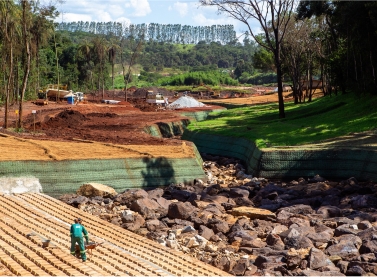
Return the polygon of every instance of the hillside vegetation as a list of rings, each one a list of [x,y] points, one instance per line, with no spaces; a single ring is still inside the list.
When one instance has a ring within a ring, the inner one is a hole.
[[[291,146],[319,142],[326,139],[333,138],[349,134],[354,132],[377,131],[377,111],[375,108],[377,104],[377,97],[372,96],[356,96],[351,94],[328,97],[324,97],[313,100],[312,102],[296,105],[292,102],[286,104],[286,109],[287,117],[283,119],[277,119],[276,115],[278,108],[277,104],[258,105],[231,109],[224,111],[211,114],[208,120],[201,122],[196,122],[189,125],[188,130],[193,131],[202,132],[212,134],[246,138],[255,142],[259,148],[282,146]]]

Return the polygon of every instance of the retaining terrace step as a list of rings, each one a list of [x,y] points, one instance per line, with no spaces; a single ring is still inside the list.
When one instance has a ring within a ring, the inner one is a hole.
[[[161,257],[160,264],[163,264],[173,262],[183,271],[183,275],[213,275],[213,272],[207,271],[208,264],[195,260],[188,256],[182,256],[181,252],[171,250],[167,252],[167,248],[145,238],[123,229],[124,228],[119,227],[93,216],[67,205],[65,212],[63,213],[59,210],[61,202],[53,198],[45,196],[41,194],[27,194],[19,196],[30,201],[40,200],[40,202],[34,202],[35,205],[39,204],[39,207],[45,211],[56,212],[56,216],[63,221],[70,221],[77,217],[81,217],[90,228],[92,233],[100,237],[104,235],[110,242],[115,244],[119,243],[132,254],[137,256],[141,259],[145,259],[151,261],[155,261],[155,258],[148,253],[155,252]],[[118,234],[123,232],[127,233],[127,239],[122,239]],[[224,274],[225,273],[215,268],[212,269],[219,273],[214,275]],[[133,246],[138,245],[142,246],[141,249]],[[67,217],[68,214],[72,217]],[[142,249],[145,249],[143,254]],[[196,274],[190,274],[194,272]]]
[[[43,194],[34,193],[32,194],[4,195],[0,196],[0,262],[16,275],[21,276],[76,276],[80,275],[93,276],[224,276],[229,276],[229,274],[177,251],[172,250],[150,240],[77,209],[63,203],[58,200]],[[87,251],[88,260],[84,263],[70,254],[70,233],[69,229],[74,219],[80,216],[89,233],[90,240],[101,244],[91,251]],[[43,248],[43,243],[46,239],[50,240],[48,248]]]

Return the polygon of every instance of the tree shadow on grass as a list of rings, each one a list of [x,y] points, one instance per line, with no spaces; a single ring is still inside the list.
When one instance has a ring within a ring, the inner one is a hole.
[[[153,187],[169,185],[176,182],[175,176],[175,172],[173,168],[172,163],[167,159],[163,157],[157,158],[143,158],[143,161],[146,165],[146,170],[142,170],[141,175],[142,173],[143,179],[143,187]]]

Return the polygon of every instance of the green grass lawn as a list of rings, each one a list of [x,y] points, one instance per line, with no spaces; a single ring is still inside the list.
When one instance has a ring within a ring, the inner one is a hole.
[[[328,97],[324,97],[317,99],[310,103],[305,103],[296,105],[292,103],[286,103],[285,108],[286,118],[282,119],[278,119],[278,104],[270,104],[231,109],[221,112],[211,113],[209,118],[205,121],[192,123],[188,126],[188,130],[220,135],[246,138],[255,142],[259,148],[282,146],[290,146],[318,142],[326,139],[333,138],[351,133],[364,131],[377,130],[377,97],[373,96],[356,96],[352,94]]]

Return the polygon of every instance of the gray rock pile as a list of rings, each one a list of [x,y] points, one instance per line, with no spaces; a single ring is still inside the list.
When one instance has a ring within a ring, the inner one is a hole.
[[[206,105],[196,100],[195,98],[188,96],[184,95],[186,96],[182,96],[170,104],[169,103],[168,108],[172,109],[191,108],[206,107]]]
[[[195,185],[173,184],[164,189],[159,188],[148,191],[138,189],[125,191],[116,195],[97,196],[67,195],[61,197],[62,201],[157,242],[167,247],[181,251],[232,274],[240,276],[260,275],[281,276],[345,276],[377,275],[377,183],[360,183],[354,178],[337,182],[329,181],[319,175],[307,180],[303,178],[289,182],[272,181],[248,175],[240,162],[234,159],[203,155],[203,166],[209,181],[195,180]]]

